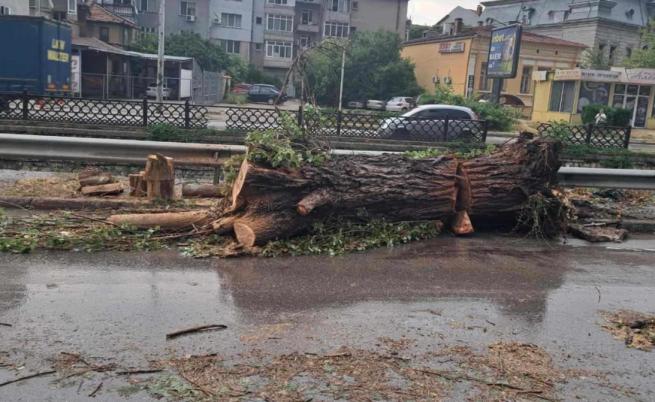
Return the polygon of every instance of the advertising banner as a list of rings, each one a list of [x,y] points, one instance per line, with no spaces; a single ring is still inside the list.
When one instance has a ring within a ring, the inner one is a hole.
[[[77,94],[81,94],[81,74],[80,55],[71,55],[71,89],[73,93]]]
[[[517,75],[517,69],[521,43],[522,29],[521,25],[513,25],[495,29],[491,32],[491,39],[488,58],[487,77],[492,78],[515,78]]]

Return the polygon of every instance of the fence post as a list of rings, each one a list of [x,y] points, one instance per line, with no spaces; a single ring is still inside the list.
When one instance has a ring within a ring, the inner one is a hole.
[[[342,113],[339,109],[337,112],[337,137],[340,137],[341,133],[342,115]]]
[[[185,103],[184,104],[184,124],[186,129],[190,128],[190,104],[189,99],[186,99]]]
[[[449,118],[447,114],[444,121],[444,126],[443,139],[446,143],[448,140],[449,122]]]
[[[585,143],[588,145],[590,145],[592,140],[593,130],[593,125],[594,124],[590,123],[586,126],[586,130]]]
[[[147,97],[143,99],[142,108],[142,124],[145,128],[148,124],[148,101]]]
[[[628,149],[629,147],[631,136],[631,131],[632,127],[630,126],[628,126],[624,137],[624,148]]]
[[[485,144],[486,144],[487,135],[488,135],[489,122],[488,120],[484,120],[483,125],[483,130],[482,143]]]
[[[22,97],[22,116],[23,120],[28,120],[29,116],[29,99],[28,95],[27,90],[23,90]]]

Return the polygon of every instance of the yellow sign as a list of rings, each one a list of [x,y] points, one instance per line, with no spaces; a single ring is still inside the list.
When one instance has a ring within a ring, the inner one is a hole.
[[[56,39],[52,39],[51,46],[52,49],[64,50],[66,42],[62,40]]]
[[[55,61],[68,63],[69,61],[69,54],[65,52],[58,51],[52,50],[48,50],[47,53],[47,59],[50,61]]]

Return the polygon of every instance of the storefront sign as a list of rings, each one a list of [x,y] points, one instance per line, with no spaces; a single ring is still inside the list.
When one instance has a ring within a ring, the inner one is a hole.
[[[72,92],[77,94],[81,93],[81,64],[80,55],[71,55],[71,88]]]
[[[623,82],[632,84],[651,85],[655,85],[655,69],[625,69],[625,74]]]
[[[443,42],[445,43],[441,43],[439,49],[439,53],[463,53],[465,50],[465,43],[463,42]]]
[[[518,61],[520,52],[522,29],[520,25],[513,25],[492,30],[488,59],[487,77],[492,78],[515,78],[517,74]]]
[[[619,82],[621,77],[621,73],[616,71],[590,70],[575,69],[573,70],[556,70],[554,78],[555,81],[579,81],[602,82]]]

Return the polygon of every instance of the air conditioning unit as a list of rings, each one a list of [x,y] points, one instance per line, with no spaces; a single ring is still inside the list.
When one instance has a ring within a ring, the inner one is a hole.
[[[187,15],[186,17],[186,21],[189,22],[195,22],[196,20],[196,16],[194,15]]]
[[[216,25],[221,25],[222,23],[222,22],[221,18],[214,18],[213,20],[213,24]]]

